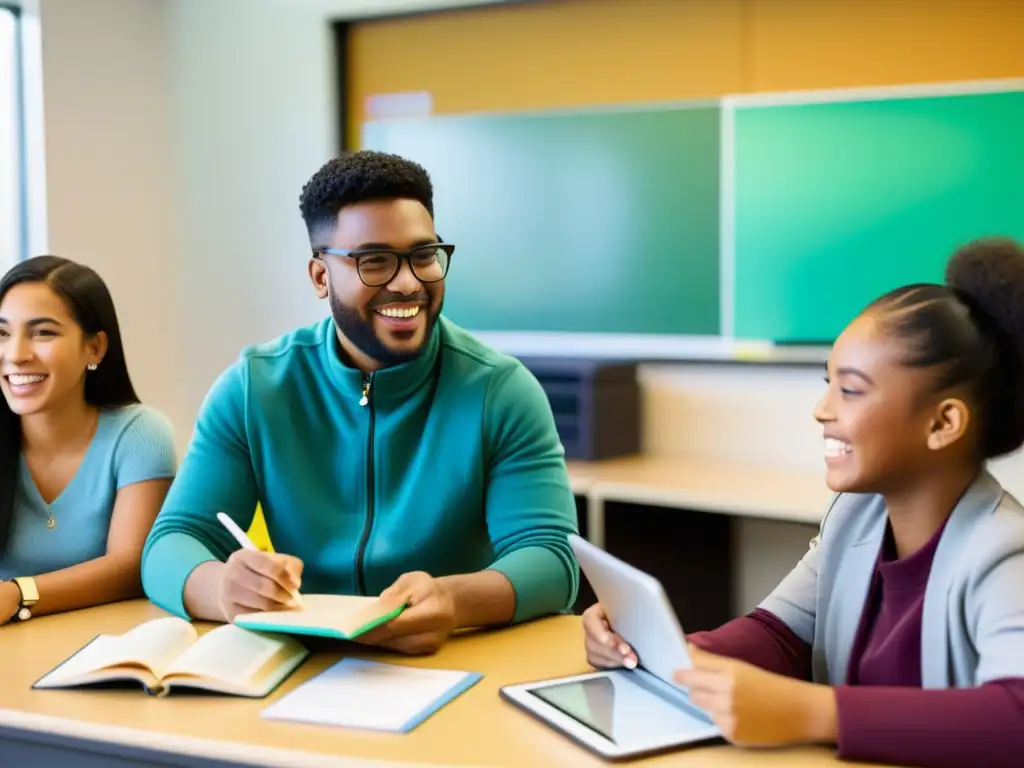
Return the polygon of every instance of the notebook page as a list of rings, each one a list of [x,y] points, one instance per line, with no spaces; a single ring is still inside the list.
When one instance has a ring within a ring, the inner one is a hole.
[[[238,616],[235,620],[242,619],[250,626],[254,627],[258,624],[270,625],[278,627],[318,627],[334,629],[346,634],[351,628],[352,617],[373,610],[379,603],[378,598],[359,596],[318,595],[304,595],[305,609],[297,609],[263,612]]]
[[[263,711],[263,716],[269,719],[295,721],[318,724],[391,731],[401,730],[423,712],[436,707],[447,697],[451,689],[472,674],[464,671],[443,670],[386,664],[350,658],[341,661],[300,686]]]
[[[207,633],[176,660],[166,671],[166,675],[178,674],[219,679],[236,682],[247,682],[286,642],[281,638],[259,634],[231,625],[223,625]]]

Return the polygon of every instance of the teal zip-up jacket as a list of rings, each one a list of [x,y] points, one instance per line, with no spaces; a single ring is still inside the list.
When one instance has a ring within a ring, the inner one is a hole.
[[[516,592],[515,622],[569,609],[575,600],[580,575],[566,535],[577,530],[575,504],[550,405],[537,380],[518,360],[494,351],[442,316],[419,358],[367,376],[342,362],[331,317],[246,351],[217,380],[202,406],[189,449],[143,550],[142,577],[146,593],[156,605],[187,619],[183,601],[184,583],[197,565],[213,559],[225,560],[238,545],[215,517],[222,510],[247,530],[260,502],[274,549],[304,561],[303,592],[377,595],[407,571],[426,571],[434,577],[493,569],[506,575]]]

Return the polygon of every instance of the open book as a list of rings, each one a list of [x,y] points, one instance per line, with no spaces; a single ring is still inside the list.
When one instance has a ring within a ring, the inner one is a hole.
[[[33,685],[37,689],[68,688],[117,681],[139,682],[150,695],[164,695],[174,688],[190,688],[246,697],[261,698],[269,694],[309,655],[309,651],[293,638],[256,633],[231,625],[218,626],[201,637],[189,622],[175,616],[146,622],[121,635],[100,635]]]
[[[389,604],[375,597],[349,596],[315,594],[301,596],[306,607],[285,610],[243,614],[236,616],[233,621],[236,626],[257,631],[326,637],[352,641],[372,629],[393,619],[403,611],[406,606]]]

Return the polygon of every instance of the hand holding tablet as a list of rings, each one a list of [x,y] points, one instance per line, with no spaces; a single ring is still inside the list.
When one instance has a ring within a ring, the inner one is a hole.
[[[685,637],[660,583],[653,577],[621,561],[579,537],[570,535],[569,542],[600,603],[584,614],[588,657],[601,671],[569,677],[503,687],[500,695],[604,758],[616,760],[721,740],[721,732],[706,713],[689,701],[688,692],[674,681],[675,672],[692,666]]]
[[[596,603],[583,612],[582,621],[584,629],[588,663],[597,668],[611,668],[624,667],[629,670],[637,667],[638,660],[634,651],[611,627],[606,613],[601,603]]]
[[[617,558],[578,536],[569,536],[569,543],[599,602],[587,611],[583,619],[588,653],[592,664],[599,668],[619,667],[642,668],[664,682],[674,686],[674,676],[677,670],[691,666],[685,635],[660,582],[652,576]]]

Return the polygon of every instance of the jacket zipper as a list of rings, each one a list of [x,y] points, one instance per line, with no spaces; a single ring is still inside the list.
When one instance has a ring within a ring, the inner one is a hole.
[[[361,595],[367,595],[364,568],[364,557],[374,518],[375,505],[374,482],[374,439],[375,413],[371,400],[372,392],[373,372],[364,377],[362,394],[360,405],[364,407],[369,407],[369,424],[367,446],[367,462],[366,481],[367,509],[366,520],[358,546],[356,556],[357,592]]]

